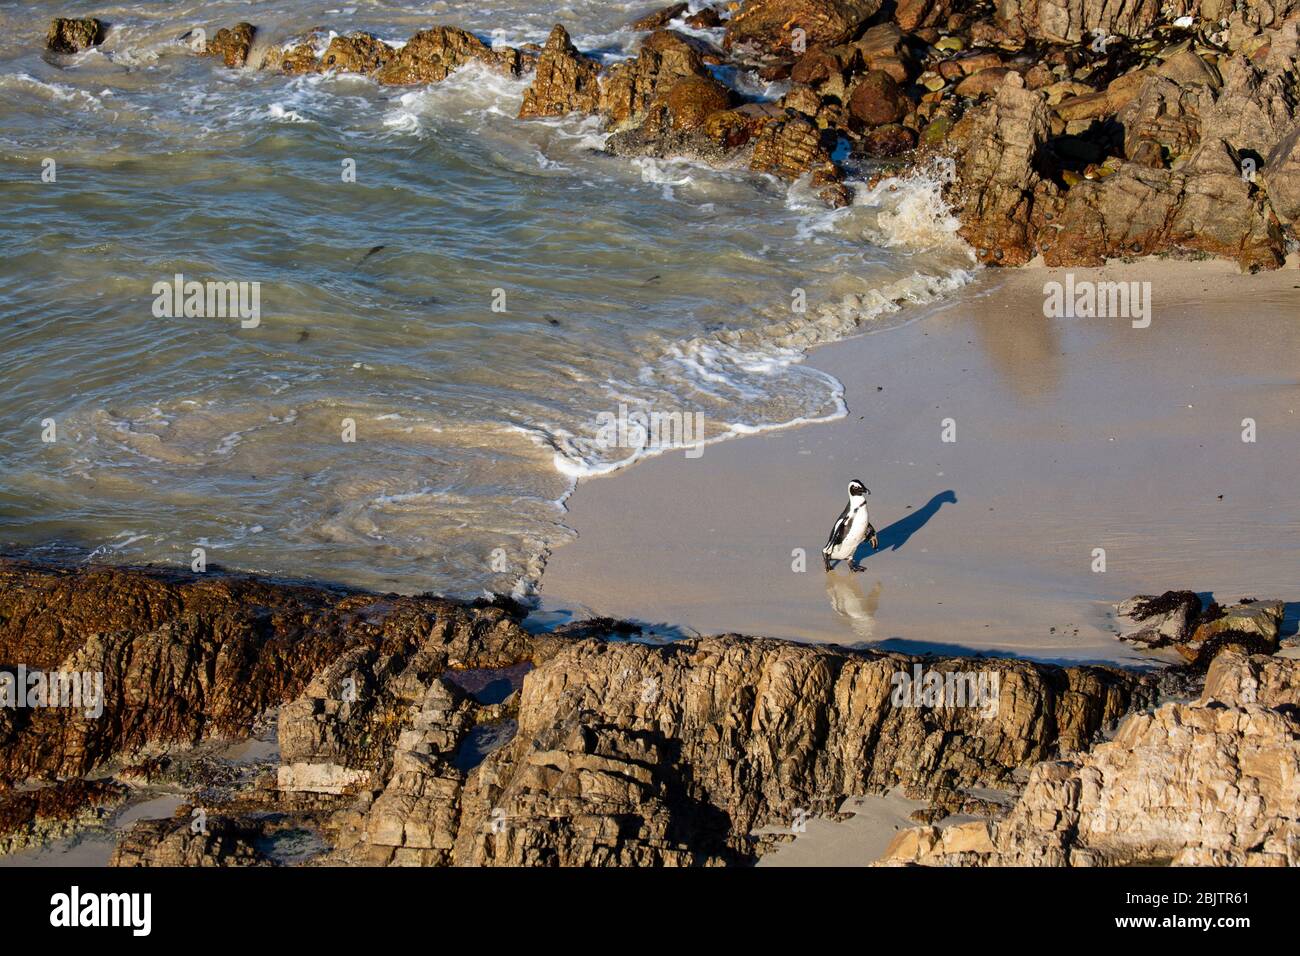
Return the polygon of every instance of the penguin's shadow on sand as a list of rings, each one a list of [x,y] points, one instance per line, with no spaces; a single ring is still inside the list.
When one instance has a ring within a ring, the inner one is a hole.
[[[873,554],[877,554],[887,550],[898,551],[908,542],[913,535],[927,524],[938,512],[944,504],[957,504],[957,498],[953,490],[947,490],[933,496],[926,505],[883,529],[877,532],[878,548],[872,549],[867,541],[862,544],[855,555],[855,560],[861,561]]]

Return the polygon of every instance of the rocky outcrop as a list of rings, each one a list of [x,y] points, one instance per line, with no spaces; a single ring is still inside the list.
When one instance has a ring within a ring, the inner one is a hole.
[[[207,817],[199,826],[188,814],[166,819],[140,821],[124,834],[115,848],[110,865],[120,867],[160,866],[167,867],[207,867],[266,866],[272,863],[256,846],[263,833],[258,825],[238,821],[222,816]]]
[[[1036,255],[1038,226],[1043,221],[1042,206],[1054,198],[1055,190],[1051,183],[1043,180],[1037,167],[1039,154],[1051,131],[1048,105],[1040,94],[1026,89],[1019,74],[1009,74],[992,99],[963,118],[950,133],[947,144],[956,151],[956,199],[962,237],[973,246],[980,261],[1005,265],[1021,265]]]
[[[1154,705],[1156,681],[1105,667],[1064,668],[1005,659],[937,659],[728,636],[650,645],[627,640],[627,629],[607,621],[584,622],[538,636],[519,627],[518,608],[282,585],[250,578],[97,568],[65,571],[6,561],[0,569],[0,660],[50,668],[84,661],[93,644],[108,678],[103,730],[75,735],[60,720],[37,729],[31,714],[7,713],[0,759],[38,781],[86,767],[120,771],[122,780],[186,779],[153,758],[170,739],[183,749],[203,734],[248,735],[251,714],[276,717],[278,756],[216,785],[217,765],[193,765],[204,809],[184,804],[170,820],[138,822],[121,837],[116,865],[281,865],[301,859],[283,846],[307,839],[320,863],[388,865],[725,865],[751,863],[772,845],[761,829],[786,827],[796,814],[831,814],[851,795],[892,790],[932,801],[930,820],[950,811],[1004,815],[958,828],[921,827],[901,835],[890,853],[894,863],[1292,863],[1300,753],[1300,663],[1224,647],[1211,657],[1200,701]],[[66,831],[36,820],[93,826],[122,796],[121,784],[109,780],[0,791],[0,822],[27,841]],[[1205,642],[1246,629],[1271,632],[1278,616],[1273,602],[1246,602],[1198,619],[1196,629],[1227,619]],[[1194,607],[1173,592],[1132,604],[1135,617],[1184,636]],[[1012,808],[969,795],[976,787],[1019,791]],[[934,699],[900,696],[900,675],[936,689]],[[1123,719],[1115,739],[1093,746],[1100,733]]]
[[[934,27],[946,22],[953,9],[953,0],[896,0],[894,18],[901,29],[909,33],[925,27]]]
[[[792,180],[807,175],[828,204],[847,204],[846,171],[862,174],[865,160],[913,156],[929,174],[934,156],[951,163],[945,192],[981,262],[1017,266],[1040,255],[1049,266],[1097,265],[1109,259],[1168,253],[1232,258],[1248,271],[1281,266],[1300,213],[1300,160],[1296,160],[1300,94],[1300,0],[1230,9],[1227,4],[1133,0],[1004,0],[991,12],[938,0],[910,0],[885,7],[877,0],[746,0],[726,21],[712,6],[692,15],[678,3],[636,19],[633,27],[650,31],[633,57],[608,68],[576,49],[564,27],[556,24],[544,48],[490,49],[472,34],[448,26],[422,31],[398,49],[363,33],[333,38],[319,59],[323,36],[266,54],[264,67],[287,73],[350,70],[392,85],[435,82],[475,60],[517,75],[536,60],[537,73],[520,106],[520,118],[599,114],[607,125],[609,150],[618,155],[692,159],[751,168]],[[723,48],[665,27],[680,19],[699,28],[726,23]],[[790,81],[775,104],[732,79],[740,71],[765,82]],[[229,50],[229,63],[245,57],[242,41]],[[1175,25],[1180,9],[1200,15]]]
[[[164,746],[192,745],[207,737],[247,737],[256,717],[297,697],[321,669],[350,653],[393,656],[436,635],[444,658],[526,661],[538,647],[502,608],[475,608],[436,599],[372,595],[272,584],[254,578],[98,568],[70,570],[0,560],[0,664],[29,672],[75,672],[102,675],[102,715],[87,719],[85,708],[55,707],[0,709],[0,779],[51,778],[86,774],[122,756],[155,752]]]
[[[790,54],[797,35],[796,30],[802,31],[802,41],[806,46],[838,44],[854,38],[881,7],[881,0],[747,0],[727,23],[724,43],[728,48],[743,47],[767,54]]]
[[[366,75],[385,85],[411,85],[441,82],[453,72],[475,60],[506,74],[518,75],[523,69],[523,58],[519,50],[507,47],[490,48],[470,32],[455,27],[437,26],[415,34],[400,47],[394,47],[367,33],[358,32],[333,36],[319,58],[311,41],[269,53],[261,68],[290,74],[340,72]]]
[[[233,27],[220,29],[206,46],[203,52],[209,56],[220,57],[227,68],[239,68],[246,65],[256,30],[250,23],[240,22]]]
[[[556,24],[552,31],[538,61],[535,78],[526,91],[519,113],[519,118],[529,118],[565,115],[572,112],[593,113],[599,108],[601,95],[598,77],[601,70],[597,61],[578,52],[563,25]]]
[[[1142,36],[1159,23],[1194,12],[1197,6],[1197,0],[1062,0],[998,0],[997,18],[1000,25],[1014,36],[1024,36],[1059,44],[1074,44],[1097,35],[1133,38]]]
[[[333,37],[320,58],[317,68],[320,73],[332,71],[348,73],[375,74],[394,57],[394,49],[369,33],[353,33]]]
[[[817,189],[828,204],[836,207],[847,205],[850,197],[842,182],[842,173],[832,159],[837,140],[832,132],[821,128],[802,116],[795,115],[769,122],[755,139],[751,162],[752,169],[790,180],[809,174],[812,187]]]
[[[467,783],[455,852],[457,862],[478,864],[725,863],[751,859],[756,850],[751,831],[767,823],[787,824],[798,808],[831,813],[847,794],[900,786],[919,795],[945,787],[1005,782],[1032,755],[1088,738],[1131,705],[1139,686],[1133,679],[1106,670],[1042,668],[1020,662],[979,662],[1001,674],[1000,708],[991,719],[972,708],[929,710],[893,706],[894,674],[916,662],[754,639],[716,638],[685,641],[665,648],[585,642],[566,648],[527,677],[520,700],[518,733],[510,744],[493,753]],[[943,662],[941,670],[956,669],[958,662]]]
[[[1145,648],[1173,647],[1194,668],[1203,672],[1222,651],[1233,648],[1250,653],[1272,654],[1279,649],[1285,605],[1281,600],[1266,601],[1247,599],[1225,608],[1213,603],[1204,607],[1198,595],[1189,591],[1170,591],[1158,596],[1139,595],[1122,603],[1117,608],[1117,615],[1139,623],[1138,629],[1120,635],[1123,640]]]
[[[105,30],[104,24],[100,20],[93,18],[56,18],[51,22],[46,39],[46,48],[52,52],[64,54],[76,53],[97,45],[103,41]]]
[[[965,785],[1006,783],[1019,768],[1060,746],[1082,745],[1150,691],[1134,676],[1097,668],[1063,669],[1015,662],[982,662],[1001,677],[996,715],[966,707],[938,712],[894,706],[894,674],[917,663],[910,659],[731,637],[693,640],[662,647],[594,639],[564,643],[525,678],[519,693],[487,708],[430,665],[422,650],[396,661],[344,659],[318,677],[305,696],[282,710],[280,789],[331,793],[340,781],[357,803],[337,816],[338,861],[373,864],[466,865],[695,865],[746,862],[763,849],[751,830],[768,822],[788,821],[797,807],[828,813],[849,793],[903,786],[920,795]],[[513,736],[475,765],[463,758],[474,733],[512,718],[518,722]],[[351,708],[339,702],[339,688],[349,675],[358,691]],[[943,672],[962,666],[951,661],[935,664]]]
[[[1126,717],[1113,739],[1088,752],[1040,764],[1031,771],[1023,795],[1004,819],[945,828],[921,827],[899,833],[883,859],[890,864],[1082,866],[1109,865],[1300,865],[1300,725],[1295,707],[1300,696],[1300,662],[1228,651],[1216,657],[1200,700],[1192,704],[1168,703],[1153,712]]]
[[[599,109],[616,129],[625,128],[642,120],[650,111],[652,104],[680,80],[695,77],[706,78],[710,76],[698,47],[674,31],[660,30],[649,35],[643,42],[636,57],[612,67],[602,83]]]
[[[126,788],[112,781],[71,779],[33,788],[0,790],[0,855],[11,853],[30,847],[38,847],[72,834],[81,829],[102,824],[124,798]]]
[[[636,19],[629,25],[630,29],[650,31],[667,26],[669,22],[689,12],[689,4],[683,2],[673,4],[648,13]]]
[[[426,84],[440,82],[453,72],[470,62],[476,60],[507,74],[517,75],[522,67],[519,52],[511,48],[496,50],[490,48],[471,33],[454,27],[440,26],[416,33],[374,74],[380,83],[396,85]]]

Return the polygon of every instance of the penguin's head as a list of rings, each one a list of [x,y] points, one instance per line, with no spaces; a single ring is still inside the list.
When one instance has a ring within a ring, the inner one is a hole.
[[[870,494],[870,492],[860,480],[854,479],[848,484],[848,491],[850,498],[860,498]]]

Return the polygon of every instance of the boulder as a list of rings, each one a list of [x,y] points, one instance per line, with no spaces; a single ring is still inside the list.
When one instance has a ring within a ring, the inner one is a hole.
[[[333,71],[351,73],[374,74],[394,57],[394,49],[367,32],[333,37],[318,61],[318,69],[322,72]]]
[[[954,91],[957,95],[978,98],[994,93],[1001,85],[1008,74],[1013,71],[1003,67],[992,67],[968,75],[957,84]]]
[[[774,55],[789,55],[796,37],[795,30],[803,30],[802,38],[807,47],[839,44],[854,38],[881,7],[883,0],[745,0],[739,11],[727,23],[724,44],[727,48],[746,47],[762,53]]]
[[[898,0],[895,6],[894,19],[904,32],[911,33],[921,28],[938,26],[945,23],[953,8],[953,0]]]
[[[677,130],[689,130],[702,126],[709,115],[717,111],[726,110],[731,104],[731,93],[725,86],[712,77],[687,77],[676,82],[668,90],[664,98],[672,127]]]
[[[520,52],[511,48],[493,50],[471,33],[455,27],[439,26],[415,33],[402,48],[384,60],[376,69],[375,78],[382,83],[392,85],[407,85],[439,82],[458,69],[475,60],[504,73],[517,76],[521,68]]]
[[[896,123],[875,127],[864,132],[861,136],[861,149],[866,155],[877,158],[890,158],[899,156],[913,149],[917,143],[917,135],[915,131],[905,126]]]
[[[642,44],[636,57],[618,64],[611,69],[601,85],[600,111],[607,115],[616,128],[638,122],[649,109],[654,100],[682,78],[710,76],[698,48],[674,31],[660,30],[649,35]]]
[[[600,105],[599,65],[597,61],[578,52],[564,27],[557,23],[552,31],[538,61],[535,78],[526,91],[519,113],[519,118],[529,118],[564,115],[573,112],[593,113]]]
[[[246,65],[256,29],[248,22],[240,22],[233,27],[220,29],[206,46],[204,55],[220,57],[227,68],[240,68]]]
[[[1199,0],[998,0],[996,19],[999,26],[1012,36],[1027,37],[1059,44],[1074,44],[1093,39],[1099,30],[1102,35],[1135,38],[1143,36],[1158,24],[1195,11]]]
[[[104,24],[100,20],[93,18],[54,18],[47,33],[46,48],[54,53],[70,54],[79,52],[99,44],[103,41],[105,30]]]
[[[1045,762],[1032,768],[1022,795],[1006,817],[989,823],[986,841],[976,826],[912,828],[897,835],[881,862],[889,865],[1112,866],[1192,865],[1201,866],[1300,866],[1300,806],[1295,795],[1300,773],[1300,724],[1295,715],[1300,693],[1300,662],[1226,651],[1213,664],[1200,700],[1191,704],[1167,703],[1154,712],[1127,716],[1112,739],[1084,753]]]
[[[1216,617],[1200,623],[1190,637],[1177,644],[1177,650],[1189,661],[1200,666],[1207,666],[1213,658],[1227,646],[1242,646],[1256,652],[1271,653],[1277,649],[1284,607],[1283,601],[1248,601],[1226,608]]]
[[[907,114],[910,104],[893,79],[883,71],[872,70],[863,75],[852,88],[848,103],[850,116],[861,124],[869,127],[897,123]]]
[[[689,9],[689,4],[684,2],[672,4],[639,17],[629,25],[630,29],[650,31],[666,26],[670,21],[684,15]]]
[[[989,100],[966,114],[950,131],[946,141],[955,152],[957,191],[954,197],[961,226],[959,231],[983,262],[1005,265],[1021,265],[1032,259],[1037,251],[1035,206],[1051,198],[1055,190],[1039,176],[1036,163],[1039,152],[1051,133],[1049,110],[1043,93],[1026,90],[1019,74],[1008,74]]]
[[[1300,124],[1281,139],[1268,155],[1263,171],[1263,176],[1266,183],[1271,207],[1282,221],[1291,224],[1293,228],[1300,224]]]
[[[1143,626],[1133,632],[1122,636],[1124,640],[1150,647],[1160,647],[1172,643],[1182,642],[1190,636],[1202,613],[1202,601],[1194,591],[1167,591],[1160,595],[1138,595],[1120,604],[1117,608],[1117,616],[1130,619]]]

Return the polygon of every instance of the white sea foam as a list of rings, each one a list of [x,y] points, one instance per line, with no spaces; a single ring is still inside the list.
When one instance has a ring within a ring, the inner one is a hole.
[[[75,102],[88,105],[95,109],[102,108],[102,100],[94,94],[64,84],[45,82],[24,72],[0,75],[0,87],[6,87],[33,90],[61,102]]]

